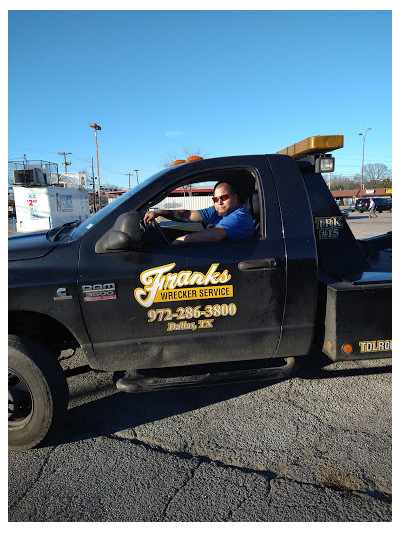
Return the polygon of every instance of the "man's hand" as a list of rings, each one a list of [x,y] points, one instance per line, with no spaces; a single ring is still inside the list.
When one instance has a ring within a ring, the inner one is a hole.
[[[149,224],[151,221],[155,219],[158,215],[156,211],[148,211],[144,216],[143,221],[145,225]]]

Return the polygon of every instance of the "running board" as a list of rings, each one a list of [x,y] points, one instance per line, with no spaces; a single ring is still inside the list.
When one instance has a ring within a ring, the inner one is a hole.
[[[129,393],[135,393],[201,386],[267,380],[281,380],[290,378],[294,374],[297,365],[294,357],[287,357],[284,365],[275,367],[240,370],[228,372],[218,372],[189,375],[169,376],[165,377],[155,376],[143,376],[137,373],[129,379],[128,377],[121,377],[115,381],[116,389]]]

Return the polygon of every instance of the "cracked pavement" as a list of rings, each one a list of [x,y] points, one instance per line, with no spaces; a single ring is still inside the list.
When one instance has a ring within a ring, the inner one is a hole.
[[[289,380],[277,383],[264,382],[138,394],[131,395],[116,391],[110,375],[88,371],[79,351],[75,357],[63,361],[64,368],[77,368],[76,375],[69,377],[70,405],[64,424],[43,447],[25,452],[9,452],[9,521],[25,521],[108,522],[112,521],[185,522],[208,522],[391,521],[391,361],[385,359],[374,361],[332,363],[318,354],[303,362],[296,376]]]

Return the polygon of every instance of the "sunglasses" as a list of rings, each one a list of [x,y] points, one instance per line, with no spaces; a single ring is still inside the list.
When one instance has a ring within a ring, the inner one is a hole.
[[[212,198],[214,203],[218,202],[219,200],[226,201],[229,197],[234,196],[231,194],[225,194],[220,196],[216,196]]]

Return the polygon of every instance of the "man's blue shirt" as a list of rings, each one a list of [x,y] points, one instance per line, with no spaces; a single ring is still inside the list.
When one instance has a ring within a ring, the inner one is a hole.
[[[250,213],[243,206],[239,206],[236,210],[225,217],[221,217],[217,212],[214,206],[208,207],[210,208],[199,210],[199,211],[207,228],[218,226],[223,228],[226,232],[229,240],[247,239],[253,237],[254,233],[254,224]]]

